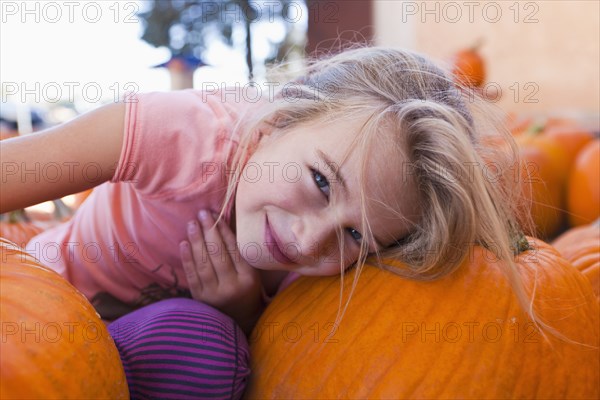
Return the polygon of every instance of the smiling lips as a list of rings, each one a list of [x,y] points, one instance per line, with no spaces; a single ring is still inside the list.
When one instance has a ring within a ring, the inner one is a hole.
[[[268,216],[266,216],[265,233],[265,242],[269,252],[274,259],[283,264],[293,264],[293,262],[290,258],[285,255],[282,249],[282,245],[279,239],[276,234],[272,229],[269,223]]]

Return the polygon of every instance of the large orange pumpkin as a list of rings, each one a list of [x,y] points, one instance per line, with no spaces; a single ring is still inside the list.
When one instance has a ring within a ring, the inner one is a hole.
[[[562,256],[570,262],[589,279],[596,294],[600,299],[600,219],[595,222],[588,225],[572,228],[558,237],[552,244],[558,250]]]
[[[535,239],[535,249],[523,252],[516,260],[528,288],[532,288],[536,277],[536,305],[545,321],[571,340],[582,344],[569,343],[549,334],[544,338],[519,305],[492,252],[476,246],[468,258],[455,273],[434,282],[411,281],[367,265],[361,274],[350,304],[339,326],[335,326],[340,290],[340,277],[301,278],[277,296],[261,317],[250,339],[253,372],[246,398],[277,399],[351,398],[356,399],[454,398],[493,399],[520,398],[598,398],[600,381],[599,340],[599,313],[598,304],[588,281],[549,245]],[[349,288],[354,277],[352,272],[345,277]]]
[[[591,223],[600,217],[600,139],[595,139],[584,147],[577,156],[568,180],[567,198],[567,203],[569,215],[569,221],[572,226],[577,226]]]
[[[0,239],[0,318],[2,329],[2,340],[0,344],[0,399],[128,399],[129,395],[124,372],[118,351],[104,324],[86,298],[57,273],[43,266],[17,246],[4,239]]]

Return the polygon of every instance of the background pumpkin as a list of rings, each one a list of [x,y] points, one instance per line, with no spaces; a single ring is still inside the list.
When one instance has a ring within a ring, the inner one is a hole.
[[[568,165],[572,165],[577,155],[582,148],[594,139],[594,136],[592,132],[582,127],[575,121],[567,119],[555,118],[548,118],[543,125],[543,134],[557,142],[566,153]]]
[[[454,56],[452,61],[453,67],[452,72],[457,82],[469,87],[480,87],[484,84],[486,76],[485,62],[479,53],[479,49],[482,43],[480,41],[468,49],[458,51]]]
[[[94,189],[89,189],[84,191],[77,193],[73,195],[74,199],[73,203],[71,207],[76,210],[76,209],[80,207],[83,202],[90,196],[93,190]]]
[[[560,253],[567,260],[587,277],[590,282],[597,297],[600,298],[600,219],[595,222],[588,225],[572,228],[558,237],[552,244]]]
[[[10,139],[11,138],[18,137],[18,132],[17,132],[13,130],[4,130],[0,128],[0,140]]]
[[[5,238],[17,244],[22,247],[24,247],[30,239],[43,231],[43,229],[30,221],[22,209],[5,214],[0,215],[0,237]]]
[[[522,174],[521,182],[524,195],[531,204],[531,215],[538,231],[527,233],[537,237],[550,238],[557,234],[564,220],[564,198],[563,193],[569,168],[569,158],[558,142],[536,130],[531,130],[515,137],[523,163],[521,167]]]
[[[4,239],[0,239],[0,279],[1,284],[0,299],[0,318],[2,329],[2,339],[0,353],[0,399],[46,398],[61,399],[128,399],[129,395],[124,372],[117,349],[105,326],[92,306],[83,295],[57,273],[43,266],[17,246]]]
[[[14,242],[21,247],[25,247],[31,238],[45,230],[55,227],[60,224],[67,221],[72,217],[74,210],[68,206],[60,198],[47,203],[53,205],[54,209],[51,211],[43,211],[34,206],[14,211],[0,215],[0,236]]]
[[[247,398],[496,398],[599,398],[599,315],[598,304],[588,281],[550,246],[536,240],[535,249],[521,254],[517,261],[529,288],[537,275],[537,305],[546,321],[568,338],[590,346],[571,344],[549,336],[549,344],[536,330],[518,304],[497,262],[491,262],[493,254],[477,246],[456,273],[433,282],[410,281],[370,266],[364,268],[347,311],[338,330],[333,325],[338,309],[340,278],[300,278],[275,298],[260,319],[250,339],[253,375],[246,393]],[[350,272],[345,279],[350,287],[355,272]]]
[[[578,154],[571,171],[568,182],[567,195],[567,203],[569,215],[569,221],[572,226],[578,226],[588,224],[600,217],[600,139],[595,139],[587,144]]]
[[[533,122],[533,118],[531,117],[522,115],[515,112],[507,112],[505,120],[505,124],[507,128],[513,136],[517,136],[527,131],[531,126]]]

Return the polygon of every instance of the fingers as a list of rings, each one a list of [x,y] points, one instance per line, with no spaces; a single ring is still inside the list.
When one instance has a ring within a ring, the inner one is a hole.
[[[199,226],[197,221],[190,221],[187,226],[188,242],[182,242],[180,245],[180,251],[182,259],[182,263],[190,286],[190,290],[194,289],[197,291],[203,290],[204,286],[218,285],[218,277],[207,247],[206,241],[204,237],[203,231]]]
[[[242,272],[248,268],[252,268],[245,261],[241,256],[238,249],[235,235],[229,226],[222,219],[218,222],[217,226],[224,248],[227,252],[232,261],[232,268],[236,270],[238,274]]]
[[[224,220],[221,219],[217,225],[224,248],[228,254],[228,258],[230,258],[232,267],[239,276],[252,275],[256,273],[255,269],[247,263],[240,253],[237,244],[236,236]]]
[[[253,315],[257,304],[259,304],[261,286],[259,273],[241,257],[237,248],[235,235],[224,221],[215,224],[215,217],[209,213],[201,212],[198,216],[198,220],[189,221],[187,228],[188,241],[180,242],[180,251],[182,263],[188,282],[189,288],[193,298],[211,305],[230,315],[236,315],[246,308],[250,307],[248,313]]]
[[[188,241],[184,241],[180,243],[180,253],[183,267],[186,277],[191,294],[193,298],[198,299],[201,297],[203,287],[202,286],[202,281],[199,276],[196,270],[196,266],[190,245]]]
[[[235,269],[237,247],[235,243],[235,236],[230,232],[233,239],[222,229],[227,225],[221,220],[215,227],[215,217],[203,209],[199,214],[199,219],[203,230],[205,242],[210,246],[212,251],[209,254],[217,277],[220,281],[234,279],[236,274],[236,267]],[[229,239],[224,241],[224,234]]]
[[[241,256],[238,250],[235,235],[227,224],[222,220],[215,224],[216,217],[204,210],[198,213],[198,221],[189,221],[187,228],[189,242],[180,242],[180,251],[182,262],[192,294],[195,298],[204,298],[212,291],[221,285],[230,285],[234,282],[246,282],[251,281],[255,278],[256,272]]]

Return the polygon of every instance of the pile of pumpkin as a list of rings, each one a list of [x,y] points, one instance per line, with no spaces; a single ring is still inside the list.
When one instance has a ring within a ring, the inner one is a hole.
[[[532,206],[531,213],[537,229],[536,235],[547,240],[553,239],[564,230],[592,223],[600,217],[600,137],[595,133],[581,127],[576,121],[565,118],[547,118],[542,120],[524,119],[515,123],[511,127],[525,166],[522,171],[523,189],[530,198]]]
[[[522,159],[521,178],[525,194],[531,201],[531,212],[536,229],[527,233],[550,241],[566,229],[592,223],[600,217],[600,132],[595,132],[583,126],[575,119],[563,117],[544,117],[540,118],[526,117],[511,114],[506,122],[517,143]],[[485,99],[486,64],[480,52],[483,40],[479,39],[473,46],[456,52],[450,60],[453,67],[452,72],[456,82],[462,86],[480,92]]]
[[[531,214],[535,227],[535,232],[529,232],[548,241],[566,258],[589,278],[598,295],[600,284],[600,138],[598,134],[582,128],[577,122],[563,118],[549,118],[543,121],[524,120],[511,127],[525,165],[523,181],[523,188],[531,203]]]
[[[357,271],[349,272],[342,283],[339,277],[301,278],[276,297],[263,314],[250,338],[253,373],[245,397],[255,398],[599,398],[600,392],[598,273],[600,266],[600,225],[589,222],[598,216],[588,212],[598,210],[598,139],[588,133],[573,130],[573,124],[551,120],[543,129],[526,122],[513,129],[524,158],[539,165],[539,176],[560,188],[548,194],[556,188],[546,183],[536,187],[537,177],[532,177],[533,200],[549,206],[533,208],[533,216],[540,230],[556,233],[569,222],[577,225],[554,241],[555,248],[530,236],[528,245],[515,259],[529,289],[535,290],[534,305],[542,317],[559,335],[539,329],[523,311],[498,265],[484,248],[475,246],[470,256],[456,272],[432,283],[407,280],[367,264],[355,288],[351,287]],[[128,391],[118,353],[104,325],[87,300],[57,274],[44,267],[13,244],[0,241],[1,265],[0,319],[2,323],[1,398],[127,398]],[[33,222],[2,222],[2,234],[15,238],[5,227],[29,235],[58,222],[49,215],[31,214]],[[336,323],[340,306],[340,287],[345,301],[352,291],[352,297],[340,324]],[[577,147],[566,161],[561,157],[565,150]],[[78,371],[76,379],[63,371]],[[574,137],[559,144],[562,136]],[[32,223],[37,231],[26,230]]]
[[[597,295],[600,289],[600,132],[590,129],[574,118],[562,117],[526,117],[510,114],[506,122],[518,146],[521,166],[505,172],[520,180],[522,192],[526,198],[533,224],[526,233],[549,242],[590,279]],[[463,86],[483,93],[486,82],[486,63],[479,51],[483,43],[481,39],[474,45],[455,53],[450,61],[453,67],[452,72],[456,81]]]
[[[525,190],[533,205],[531,212],[536,226],[515,260],[540,318],[555,331],[540,329],[520,306],[497,260],[484,248],[474,245],[469,256],[455,273],[433,282],[411,281],[367,264],[353,286],[357,271],[351,269],[342,281],[339,277],[301,277],[276,297],[259,320],[249,340],[252,357],[252,377],[245,396],[249,398],[480,398],[600,398],[600,312],[599,308],[600,226],[596,221],[600,207],[599,174],[600,139],[567,120],[549,119],[542,121],[520,121],[511,126],[526,166]],[[11,243],[0,241],[2,290],[0,294],[2,327],[1,398],[126,398],[128,394],[120,361],[113,342],[88,301],[58,275],[39,264]],[[20,227],[40,226],[40,221],[18,221],[19,214],[12,214],[12,223],[2,222],[0,234],[24,244],[29,239],[15,236]],[[351,293],[351,300],[340,321],[339,313]],[[533,236],[553,240],[554,247]]]

